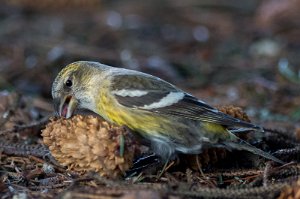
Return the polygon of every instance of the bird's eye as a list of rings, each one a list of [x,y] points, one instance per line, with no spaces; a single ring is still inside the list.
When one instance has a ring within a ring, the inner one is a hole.
[[[65,83],[66,86],[68,87],[72,87],[73,84],[71,80],[67,80]]]

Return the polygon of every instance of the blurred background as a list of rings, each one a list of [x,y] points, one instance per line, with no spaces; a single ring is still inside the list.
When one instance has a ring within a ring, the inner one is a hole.
[[[295,128],[300,118],[300,98],[299,94],[300,76],[300,0],[184,0],[154,0],[150,1],[126,0],[121,1],[89,0],[2,0],[0,8],[0,84],[1,96],[13,91],[35,99],[41,99],[48,104],[52,101],[50,93],[52,81],[63,66],[77,60],[91,60],[114,66],[133,69],[153,74],[173,83],[215,106],[224,105],[242,106],[255,121],[267,125],[269,121],[280,122],[284,125]]]

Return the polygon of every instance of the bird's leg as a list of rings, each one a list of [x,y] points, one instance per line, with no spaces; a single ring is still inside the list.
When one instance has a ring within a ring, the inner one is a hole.
[[[164,173],[172,166],[174,165],[176,161],[174,160],[173,159],[170,163],[170,158],[168,158],[164,165],[162,169],[158,174],[157,176],[157,180],[159,180]]]
[[[199,159],[199,155],[197,155],[196,158],[197,166],[200,173],[203,177],[205,177],[204,173],[202,169],[202,166]]]
[[[169,161],[169,157],[166,162],[165,162],[163,167],[161,171],[159,172],[157,176],[157,179],[158,181],[166,170],[168,166]]]

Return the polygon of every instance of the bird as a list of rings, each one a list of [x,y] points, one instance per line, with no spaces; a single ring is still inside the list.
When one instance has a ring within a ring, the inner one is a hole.
[[[152,150],[164,161],[168,161],[180,153],[187,154],[199,154],[204,149],[212,147],[222,147],[231,150],[245,150],[281,164],[285,163],[269,153],[262,150],[239,138],[236,134],[251,130],[263,133],[263,128],[257,125],[230,116],[220,111],[172,84],[158,77],[138,71],[106,65],[98,62],[88,61],[76,61],[66,66],[59,72],[52,85],[52,95],[56,112],[60,117],[71,118],[76,110],[80,110],[85,109],[93,112],[109,122],[117,125],[124,126],[139,134],[142,138],[149,142]]]

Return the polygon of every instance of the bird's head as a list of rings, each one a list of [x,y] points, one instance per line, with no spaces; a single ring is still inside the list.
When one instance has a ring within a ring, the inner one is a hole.
[[[97,81],[96,83],[97,76],[101,76],[101,72],[104,71],[106,66],[96,62],[80,61],[69,64],[65,67],[57,76],[53,83],[52,88],[52,95],[54,102],[54,107],[57,114],[64,117],[69,118],[73,115],[74,111],[79,108],[88,109],[93,111],[95,104],[95,98],[94,100],[95,92],[94,94],[97,85]]]

